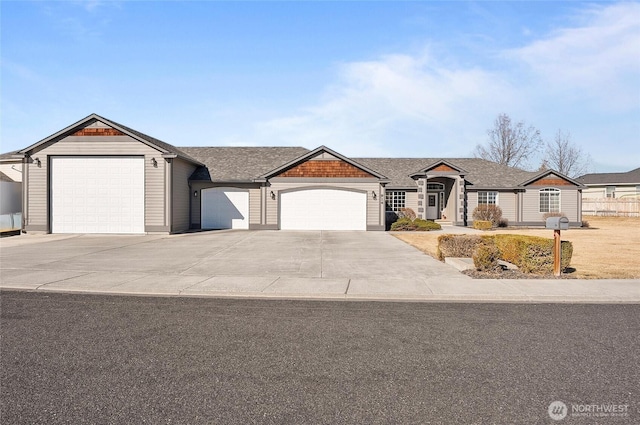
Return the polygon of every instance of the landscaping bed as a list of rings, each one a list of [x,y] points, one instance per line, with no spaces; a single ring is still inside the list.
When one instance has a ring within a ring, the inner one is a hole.
[[[594,279],[602,278],[615,279],[640,279],[640,264],[638,260],[640,256],[640,218],[626,217],[596,217],[586,216],[582,217],[589,222],[589,228],[572,228],[568,230],[562,231],[562,240],[570,241],[573,245],[573,252],[570,269],[562,277]],[[399,239],[438,259],[438,237],[447,232],[441,231],[422,233],[393,234]],[[547,238],[553,238],[553,230],[541,228],[499,228],[482,233],[488,235],[507,234],[537,236]],[[526,278],[550,277],[542,275],[533,275]]]

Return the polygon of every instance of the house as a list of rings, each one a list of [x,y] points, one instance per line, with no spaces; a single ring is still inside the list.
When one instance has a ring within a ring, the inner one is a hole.
[[[22,159],[14,157],[16,151],[0,154],[0,232],[11,232],[20,230],[22,223],[21,214],[22,202],[21,198],[22,190]]]
[[[385,230],[387,212],[411,207],[422,218],[449,221],[455,225],[470,225],[474,208],[480,204],[498,204],[511,225],[540,225],[546,212],[564,212],[575,227],[581,225],[581,183],[550,170],[539,173],[527,172],[480,159],[398,158],[349,158],[325,146],[310,150],[300,147],[176,147],[100,116],[93,114],[18,152],[23,164],[23,229],[28,232],[73,233],[173,233],[193,229],[259,229]]]
[[[598,173],[586,174],[575,179],[586,187],[583,191],[583,196],[585,199],[602,198],[629,198],[640,197],[640,167],[623,173]]]
[[[18,182],[19,184],[22,180],[22,163],[21,154],[20,156],[17,151],[15,151],[0,154],[0,171],[5,177],[5,181]]]

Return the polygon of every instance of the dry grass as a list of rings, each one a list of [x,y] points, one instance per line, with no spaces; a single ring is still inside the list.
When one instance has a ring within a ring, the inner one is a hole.
[[[584,217],[590,224],[589,228],[570,229],[562,232],[562,239],[572,241],[574,250],[571,265],[576,270],[573,277],[590,279],[607,278],[640,278],[640,218],[618,217]],[[394,234],[397,238],[436,258],[437,239],[443,232]],[[494,230],[486,233],[520,234],[553,238],[553,231],[539,228],[509,228]]]

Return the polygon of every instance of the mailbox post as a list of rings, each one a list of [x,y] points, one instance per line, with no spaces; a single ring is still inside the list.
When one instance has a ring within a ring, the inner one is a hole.
[[[553,268],[554,276],[559,277],[561,276],[561,230],[568,230],[569,226],[569,218],[562,216],[564,217],[550,217],[546,219],[546,229],[554,229],[554,264]]]

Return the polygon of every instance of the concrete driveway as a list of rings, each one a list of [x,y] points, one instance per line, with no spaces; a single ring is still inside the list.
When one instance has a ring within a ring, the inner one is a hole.
[[[401,294],[411,296],[429,295],[446,281],[471,282],[470,278],[383,232],[293,231],[222,231],[174,235],[111,236],[107,235],[26,235],[0,240],[1,287],[8,288],[158,294],[299,294],[337,296],[342,295]]]

